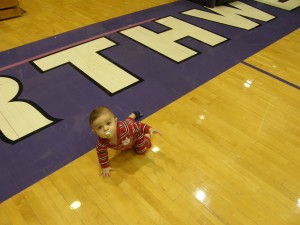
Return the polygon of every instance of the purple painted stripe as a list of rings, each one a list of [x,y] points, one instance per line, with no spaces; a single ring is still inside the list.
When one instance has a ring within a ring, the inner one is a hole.
[[[42,73],[28,63],[3,71],[2,75],[20,81],[20,93],[12,100],[29,100],[37,105],[51,116],[63,120],[55,125],[34,134],[13,145],[0,141],[0,184],[0,202],[13,195],[58,169],[95,147],[95,137],[90,130],[88,122],[88,116],[92,109],[101,104],[110,107],[115,113],[118,118],[122,118],[132,111],[138,109],[147,117],[199,86],[266,47],[300,27],[299,15],[300,8],[291,12],[255,2],[251,0],[240,0],[277,17],[273,20],[268,22],[260,22],[260,26],[249,31],[206,20],[184,15],[180,13],[195,8],[204,11],[211,11],[197,4],[186,1],[180,1],[95,24],[32,43],[0,53],[0,67],[8,66],[29,58],[38,57],[45,52],[49,53],[55,49],[66,48],[72,43],[79,43],[93,37],[103,36],[113,31],[120,30],[130,24],[136,24],[142,21],[150,21],[144,27],[158,33],[166,31],[164,27],[149,18],[164,18],[168,16],[172,16],[199,27],[228,38],[227,42],[213,47],[188,37],[177,42],[200,53],[195,56],[181,63],[176,63],[155,51],[136,42],[117,32],[109,34],[107,38],[117,43],[117,46],[101,51],[106,58],[127,71],[145,80],[113,96],[109,96],[100,88],[92,83],[78,70],[69,64]]]
[[[244,61],[240,63],[244,63],[243,64],[250,67],[269,76],[286,84],[299,90],[300,90],[300,87],[299,86],[288,81],[284,79],[270,73],[253,65],[248,63]]]
[[[39,58],[58,52],[75,46],[94,40],[104,36],[106,36],[120,31],[133,27],[150,22],[156,19],[157,18],[152,18],[143,21],[126,26],[98,35],[79,41],[65,46],[60,48],[55,49],[51,51],[46,52],[42,54],[37,55],[33,57],[28,58],[18,62],[0,68],[0,72],[14,67],[17,66],[24,64]]]

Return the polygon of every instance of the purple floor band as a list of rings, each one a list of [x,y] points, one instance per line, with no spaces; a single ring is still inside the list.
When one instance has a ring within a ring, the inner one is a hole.
[[[48,118],[53,119],[54,123],[29,135],[14,143],[10,142],[0,130],[0,155],[0,203],[94,148],[96,139],[88,124],[88,117],[91,110],[98,106],[103,105],[110,107],[115,113],[118,118],[123,119],[134,110],[139,110],[147,117],[223,72],[295,30],[299,28],[300,22],[300,10],[287,11],[250,0],[242,0],[247,4],[275,16],[273,20],[266,22],[253,20],[261,25],[251,30],[245,30],[214,22],[185,15],[180,13],[192,9],[197,9],[209,12],[211,10],[189,1],[180,1],[102,22],[68,32],[6,51],[0,53],[0,78],[8,78],[15,81],[19,86],[19,91],[10,102],[18,101],[30,103]],[[84,76],[82,72],[69,63],[42,73],[28,61],[62,49],[102,36],[116,43],[115,47],[101,51],[101,55],[111,60],[140,79],[142,81],[113,95],[108,94]],[[140,25],[157,33],[162,32],[167,28],[156,23],[152,18],[160,19],[170,16],[174,17],[229,39],[214,47],[188,37],[177,42],[200,53],[182,62],[177,63],[127,37],[119,32],[135,25]]]

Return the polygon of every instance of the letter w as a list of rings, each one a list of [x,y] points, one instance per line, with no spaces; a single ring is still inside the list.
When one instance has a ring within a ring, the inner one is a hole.
[[[223,6],[219,6],[214,8],[209,9],[213,11],[219,14],[219,15],[203,11],[196,9],[189,10],[185,12],[182,12],[182,14],[204,19],[236,27],[247,30],[253,29],[255,27],[259,25],[259,24],[247,19],[241,16],[255,19],[266,22],[271,20],[275,18],[275,17],[269,14],[248,5],[239,1],[230,3],[230,5],[234,7]]]

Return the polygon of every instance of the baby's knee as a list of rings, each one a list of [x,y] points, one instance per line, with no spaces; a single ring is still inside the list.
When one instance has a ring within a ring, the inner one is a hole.
[[[143,155],[147,152],[148,148],[146,147],[142,149],[135,149],[136,154]]]

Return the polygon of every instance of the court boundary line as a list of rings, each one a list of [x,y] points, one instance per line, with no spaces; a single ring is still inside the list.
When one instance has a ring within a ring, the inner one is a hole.
[[[299,90],[300,90],[300,86],[297,85],[284,79],[277,76],[262,69],[255,66],[244,61],[241,62],[241,63],[258,71],[275,79],[290,86]]]

